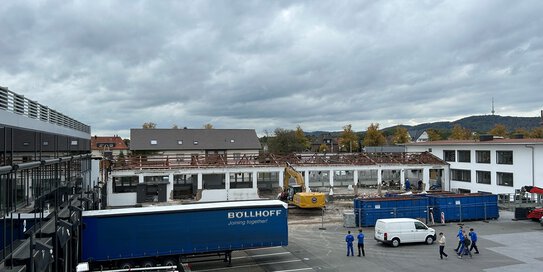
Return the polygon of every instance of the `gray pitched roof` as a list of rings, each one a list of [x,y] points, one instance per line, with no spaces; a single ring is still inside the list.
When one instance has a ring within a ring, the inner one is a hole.
[[[130,134],[130,150],[189,150],[257,150],[261,148],[259,140],[254,129],[249,129],[131,129]],[[155,144],[150,144],[153,140]]]

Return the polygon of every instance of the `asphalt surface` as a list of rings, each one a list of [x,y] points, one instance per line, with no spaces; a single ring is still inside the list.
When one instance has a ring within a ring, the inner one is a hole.
[[[267,248],[234,252],[230,268],[221,261],[190,264],[192,271],[227,271],[231,272],[260,271],[288,272],[293,271],[450,271],[458,272],[463,271],[543,271],[543,228],[538,222],[528,221],[513,221],[513,212],[502,211],[499,220],[464,222],[466,228],[474,227],[478,234],[478,247],[481,253],[459,260],[453,251],[457,244],[456,235],[458,228],[458,222],[451,222],[444,225],[434,226],[436,233],[443,232],[447,239],[445,252],[450,255],[448,259],[440,260],[437,242],[432,245],[420,244],[403,244],[396,248],[378,243],[373,238],[374,228],[364,228],[366,257],[347,257],[344,238],[348,230],[357,235],[357,228],[344,228],[341,220],[318,220],[322,216],[310,215],[305,221],[298,218],[289,219],[289,246],[283,247]]]

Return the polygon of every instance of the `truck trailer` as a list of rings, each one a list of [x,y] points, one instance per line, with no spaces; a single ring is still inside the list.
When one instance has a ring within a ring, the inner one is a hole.
[[[90,211],[84,211],[82,217],[82,254],[81,261],[88,264],[90,270],[98,270],[116,268],[153,267],[179,265],[181,260],[193,256],[215,254],[224,254],[225,259],[230,256],[232,251],[266,247],[288,246],[287,204],[277,200],[258,200],[256,201],[245,201],[223,202],[132,208]]]

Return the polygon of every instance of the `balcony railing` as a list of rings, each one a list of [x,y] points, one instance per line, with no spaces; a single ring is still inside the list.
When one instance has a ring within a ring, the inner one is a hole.
[[[284,166],[287,162],[297,166],[316,165],[366,165],[389,164],[422,165],[420,164],[441,165],[447,164],[446,163],[430,153],[426,152],[418,153],[377,153],[301,153],[284,155],[280,155],[268,153],[241,153],[224,155],[220,154],[197,155],[185,154],[163,155],[135,155],[116,157],[112,162],[112,169],[116,170],[139,169],[169,169],[192,168],[233,167],[242,167],[253,166],[264,167],[269,166],[273,167]]]
[[[47,122],[90,134],[90,126],[86,125],[71,118],[63,114],[51,109],[46,106],[42,105],[35,101],[30,100],[21,95],[15,93],[4,87],[0,87],[0,110],[11,112],[30,118]]]

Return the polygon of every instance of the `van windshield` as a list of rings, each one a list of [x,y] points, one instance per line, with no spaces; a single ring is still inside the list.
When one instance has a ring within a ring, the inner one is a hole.
[[[423,223],[419,222],[413,222],[415,223],[415,227],[416,229],[420,229],[427,230],[427,228]]]

